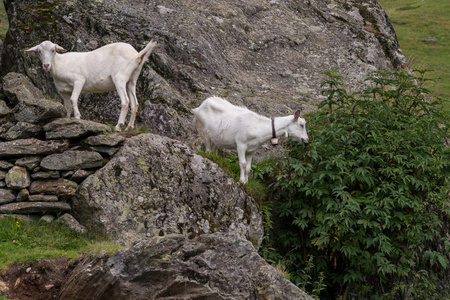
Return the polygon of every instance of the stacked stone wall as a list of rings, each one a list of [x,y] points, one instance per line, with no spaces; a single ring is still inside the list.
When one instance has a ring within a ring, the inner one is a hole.
[[[103,166],[118,150],[126,138],[116,133],[111,133],[111,128],[106,125],[90,121],[66,118],[66,111],[61,103],[44,98],[39,90],[35,88],[26,76],[16,73],[10,73],[3,78],[4,97],[0,101],[0,217],[9,215],[29,219],[43,219],[47,221],[57,218],[80,231],[85,231],[70,214],[71,208],[69,201],[75,194],[80,183],[90,175]]]

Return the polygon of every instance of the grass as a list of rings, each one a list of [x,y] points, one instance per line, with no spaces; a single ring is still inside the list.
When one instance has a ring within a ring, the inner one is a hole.
[[[237,182],[239,182],[240,169],[238,157],[236,156],[225,155],[223,152],[218,154],[204,151],[200,151],[198,154],[212,161],[218,165],[229,177],[234,179]],[[252,176],[254,174],[254,170],[258,165],[252,162],[252,170],[249,178],[247,183],[242,186],[248,195],[252,196],[254,198],[260,203],[264,200],[267,193],[267,187],[259,179]],[[263,165],[266,162],[262,162]]]
[[[386,11],[390,18],[396,32],[403,54],[408,58],[412,68],[419,69],[433,69],[431,75],[437,81],[429,86],[432,91],[438,96],[448,100],[450,99],[450,64],[450,17],[450,0],[380,0],[379,2]],[[446,108],[450,111],[450,102],[446,102]],[[424,40],[431,38],[432,42],[424,42]]]
[[[59,257],[64,257],[76,259],[83,253],[97,254],[101,252],[110,253],[114,253],[122,247],[102,236],[91,234],[80,234],[57,222],[48,223],[44,222],[23,222],[11,217],[0,218],[0,270],[4,270],[8,265],[18,263],[27,263],[43,259]]]

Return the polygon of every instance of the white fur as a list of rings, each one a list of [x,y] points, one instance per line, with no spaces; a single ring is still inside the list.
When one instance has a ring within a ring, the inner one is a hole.
[[[252,158],[256,150],[263,144],[272,138],[272,126],[271,119],[257,114],[244,107],[235,106],[224,99],[217,97],[209,97],[199,107],[192,110],[195,116],[194,123],[205,140],[205,145],[206,151],[214,151],[218,148],[225,149],[223,148],[237,149],[240,167],[240,182],[247,183],[251,165]],[[294,115],[275,118],[275,130],[277,136],[283,135],[290,136],[295,140],[301,142],[308,142],[308,137],[305,126],[306,122],[303,118],[299,117],[301,111],[297,111]]]
[[[70,117],[71,113],[70,104],[72,104],[75,118],[80,119],[81,115],[77,104],[80,93],[102,93],[116,89],[121,100],[121,111],[116,129],[119,132],[124,125],[130,102],[131,104],[131,114],[129,123],[127,129],[134,128],[134,123],[138,106],[138,102],[136,96],[136,82],[144,64],[148,58],[157,43],[152,41],[139,53],[130,45],[126,43],[118,43],[110,44],[89,52],[71,52],[63,54],[56,53],[57,51],[66,52],[62,47],[49,41],[45,41],[40,44],[25,51],[39,53],[43,66],[44,70],[49,71],[53,77],[55,86],[64,101],[67,111],[67,116]]]

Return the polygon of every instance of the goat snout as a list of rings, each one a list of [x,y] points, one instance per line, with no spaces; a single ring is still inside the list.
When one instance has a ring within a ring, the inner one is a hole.
[[[49,70],[50,68],[50,64],[43,64],[43,66],[45,70]]]

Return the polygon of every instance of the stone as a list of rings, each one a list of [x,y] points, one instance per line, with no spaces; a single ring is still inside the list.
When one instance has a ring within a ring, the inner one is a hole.
[[[27,201],[30,195],[29,196],[29,191],[27,189],[23,189],[17,194],[16,201],[19,202]]]
[[[40,220],[41,221],[48,223],[50,223],[55,220],[55,217],[52,215],[45,215],[41,217]]]
[[[65,179],[60,178],[55,180],[38,180],[32,182],[29,189],[31,194],[46,194],[55,195],[63,199],[69,198],[75,195],[78,185],[78,184],[72,181]]]
[[[112,300],[131,299],[135,300],[154,299],[230,299],[266,299],[283,300],[287,299],[306,300],[314,300],[288,280],[284,276],[262,259],[249,241],[228,236],[220,233],[214,234],[203,234],[193,239],[177,234],[141,240],[128,247],[113,254],[109,257],[102,255],[86,259],[77,266],[68,280],[62,288],[59,300],[106,299]]]
[[[47,139],[66,139],[82,138],[90,135],[94,135],[99,134],[105,132],[111,132],[111,128],[109,126],[99,123],[90,121],[82,120],[71,118],[61,118],[53,121],[47,124],[43,128]]]
[[[18,158],[20,159],[16,160],[15,165],[18,166],[24,167],[28,170],[31,171],[35,169],[35,168],[39,166],[42,159],[42,157],[38,156],[27,156],[29,157]]]
[[[3,204],[12,202],[16,200],[16,196],[13,191],[6,189],[1,189],[0,187],[0,205]]]
[[[49,170],[57,170],[62,171],[82,169],[98,168],[103,165],[103,157],[99,153],[92,151],[67,151],[62,153],[54,154],[47,156],[43,159],[40,164],[42,168]]]
[[[261,216],[254,199],[246,194],[240,185],[226,175],[220,167],[195,153],[183,143],[169,138],[151,134],[142,134],[128,139],[126,144],[121,149],[106,165],[82,182],[72,202],[72,215],[90,231],[106,233],[119,243],[129,244],[138,239],[176,233],[184,234],[193,237],[203,233],[221,232],[234,235],[243,239],[249,239],[257,245],[261,242],[263,233]]]
[[[84,141],[87,145],[94,146],[104,146],[115,147],[122,143],[125,139],[123,136],[116,134],[110,134],[108,135],[101,135],[91,136],[84,140]]]
[[[30,175],[33,180],[46,179],[56,179],[60,177],[60,175],[59,171],[39,171]]]
[[[86,170],[76,170],[72,176],[71,176],[70,180],[74,181],[78,183],[80,183],[86,179],[89,176],[95,173],[94,171]]]
[[[7,172],[2,170],[0,170],[0,180],[4,180],[6,176]]]
[[[18,139],[39,138],[43,137],[43,131],[42,127],[38,125],[25,122],[18,122],[18,123],[11,127],[6,133],[1,135],[2,138],[9,141]]]
[[[79,233],[83,233],[83,234],[87,232],[86,228],[79,223],[73,216],[67,213],[57,219],[57,222],[61,223],[65,225],[75,231]]]
[[[59,200],[57,196],[55,195],[44,195],[39,194],[35,195],[30,195],[28,198],[29,201],[34,202],[56,202]]]
[[[11,163],[7,161],[0,161],[0,170],[7,170],[13,167],[14,165]],[[0,144],[1,146],[1,142]]]
[[[0,213],[7,214],[38,214],[36,213],[45,214],[51,213],[58,214],[70,211],[71,209],[70,205],[66,202],[17,202],[5,204],[0,206]]]
[[[30,186],[31,182],[30,175],[26,168],[17,166],[14,166],[14,167],[10,169],[6,175],[5,180],[7,187],[9,188],[18,190],[26,188]]]
[[[13,116],[17,121],[21,121],[33,123],[43,123],[53,119],[62,117],[66,115],[65,109],[61,103],[45,99],[41,91],[34,86],[28,77],[22,74],[12,72],[7,74],[3,79],[3,86],[5,93],[11,104],[15,105],[12,111]]]
[[[110,157],[111,157],[119,151],[119,148],[115,147],[99,146],[91,146],[90,149],[94,151],[108,155]]]
[[[47,155],[55,153],[62,152],[68,149],[69,144],[69,140],[60,140],[44,141],[32,138],[30,139],[22,139],[13,141],[5,142],[0,143],[0,158],[20,157],[29,155],[33,156],[40,155]]]
[[[40,89],[36,88],[32,83],[30,79],[26,75],[18,73],[13,72],[6,74],[3,78],[3,88],[6,95],[8,99],[12,106],[15,106],[21,102],[28,100],[40,99],[44,99],[43,94]]]
[[[0,101],[0,117],[3,117],[9,115],[11,113],[11,109],[6,105],[5,101],[1,100]]]

